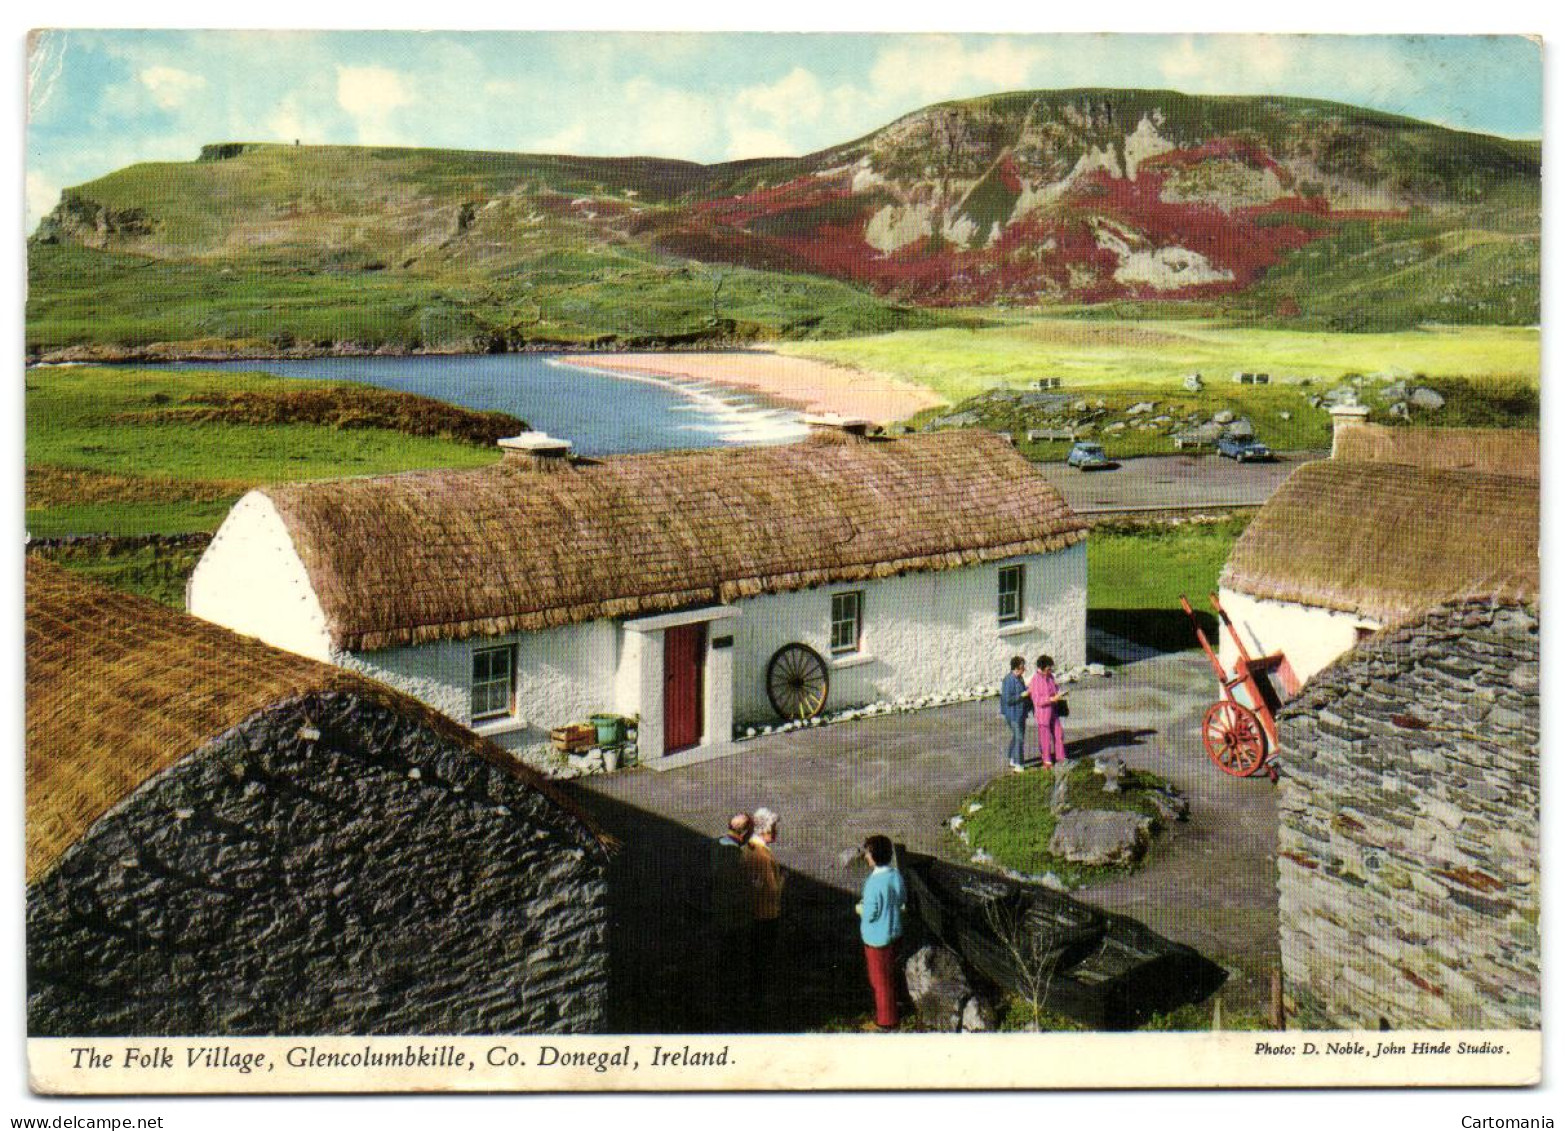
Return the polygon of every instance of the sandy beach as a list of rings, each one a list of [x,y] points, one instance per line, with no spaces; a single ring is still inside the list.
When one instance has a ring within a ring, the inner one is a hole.
[[[676,379],[699,380],[755,392],[809,411],[866,418],[880,425],[903,420],[924,409],[945,404],[944,399],[928,389],[884,375],[858,371],[808,359],[783,356],[759,350],[716,353],[640,353],[574,354],[564,359],[574,365]]]

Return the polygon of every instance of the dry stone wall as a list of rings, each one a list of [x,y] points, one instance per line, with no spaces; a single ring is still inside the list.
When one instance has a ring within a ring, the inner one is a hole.
[[[268,709],[177,763],[105,815],[28,892],[28,1017],[32,1035],[321,1034],[592,1032],[605,1025],[607,982],[607,893],[602,849],[582,824],[535,790],[419,721],[347,692],[313,695]]]
[[[1384,632],[1315,677],[1282,715],[1279,858],[1281,944],[1286,994],[1296,1023],[1310,1028],[1535,1028],[1539,1026],[1539,644],[1537,611],[1519,606],[1473,603],[1444,607],[1417,624]]]

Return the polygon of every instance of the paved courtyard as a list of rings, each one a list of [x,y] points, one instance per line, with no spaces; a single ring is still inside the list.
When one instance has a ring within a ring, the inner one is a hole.
[[[583,800],[626,845],[614,864],[615,955],[622,1028],[702,1029],[722,1024],[722,1004],[700,1004],[721,958],[705,952],[701,911],[707,847],[733,812],[767,805],[783,817],[778,859],[789,871],[782,978],[788,990],[754,1027],[784,1030],[813,1027],[865,995],[852,909],[864,871],[840,858],[871,833],[882,832],[921,850],[961,860],[942,826],[968,795],[1005,769],[1006,728],[992,699],[748,740],[729,757],[662,773],[644,770],[581,781]],[[1263,777],[1242,781],[1220,774],[1206,757],[1197,733],[1201,716],[1215,693],[1215,681],[1201,653],[1147,654],[1128,646],[1111,678],[1088,678],[1074,687],[1067,739],[1072,758],[1115,749],[1130,765],[1156,771],[1182,789],[1191,802],[1191,819],[1166,833],[1147,868],[1132,876],[1076,893],[1085,902],[1134,917],[1170,939],[1190,944],[1231,971],[1222,999],[1229,1010],[1263,1011],[1278,958],[1275,873],[1276,789]],[[1097,647],[1114,649],[1119,642],[1098,638]]]

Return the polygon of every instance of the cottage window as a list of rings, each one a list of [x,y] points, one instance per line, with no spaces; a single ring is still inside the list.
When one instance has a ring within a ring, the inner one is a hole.
[[[1024,613],[1023,598],[1024,570],[1021,564],[1000,567],[998,575],[998,619],[1000,624],[1010,624],[1022,621]]]
[[[510,714],[513,708],[514,664],[514,648],[510,646],[475,649],[473,653],[471,689],[471,717],[474,721]]]
[[[862,590],[833,594],[831,610],[831,653],[842,654],[857,652],[861,646],[863,595]]]

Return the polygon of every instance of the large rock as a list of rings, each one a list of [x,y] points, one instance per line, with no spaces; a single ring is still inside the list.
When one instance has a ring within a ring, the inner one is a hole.
[[[962,1032],[992,1032],[997,1026],[997,1017],[995,1009],[982,998],[975,996],[968,999],[962,1010],[960,1022]]]
[[[1439,410],[1445,403],[1445,398],[1435,390],[1425,387],[1417,387],[1411,393],[1409,398],[1413,406],[1427,410]]]
[[[1170,787],[1166,790],[1154,790],[1149,795],[1152,803],[1165,823],[1188,820],[1189,812],[1189,801]]]
[[[921,1021],[926,1028],[939,1032],[957,1032],[963,1029],[964,1011],[973,994],[973,988],[957,955],[946,947],[930,944],[919,948],[907,961],[904,973],[907,990]]]
[[[1127,811],[1075,810],[1060,816],[1049,845],[1050,853],[1071,862],[1093,866],[1130,864],[1140,859],[1150,843],[1152,819],[1141,814]]]
[[[1173,435],[1175,440],[1183,444],[1194,445],[1206,445],[1215,444],[1223,432],[1223,426],[1215,420],[1183,429]]]

